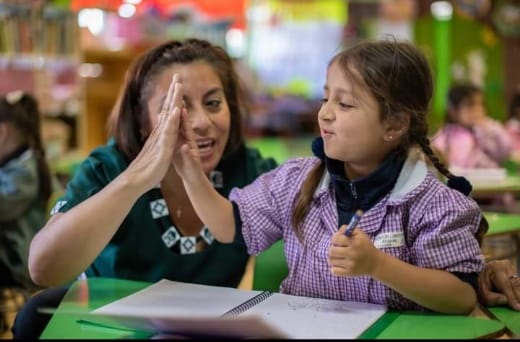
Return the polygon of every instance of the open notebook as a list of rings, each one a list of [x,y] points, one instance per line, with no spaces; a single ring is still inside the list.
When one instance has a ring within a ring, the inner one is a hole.
[[[277,293],[193,284],[171,281],[164,279],[133,294],[101,307],[82,316],[86,322],[121,328],[127,328],[165,334],[196,336],[248,338],[339,338],[346,339],[357,338],[387,311],[385,306],[373,304],[349,302],[294,296]]]

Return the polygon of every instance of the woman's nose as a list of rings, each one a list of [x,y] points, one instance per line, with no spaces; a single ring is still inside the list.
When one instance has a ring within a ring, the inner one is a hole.
[[[192,126],[194,130],[205,130],[210,126],[211,122],[206,112],[201,108],[193,108],[188,112],[191,117],[192,125]]]

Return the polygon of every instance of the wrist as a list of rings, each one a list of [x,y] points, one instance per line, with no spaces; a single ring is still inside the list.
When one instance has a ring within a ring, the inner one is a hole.
[[[384,273],[387,268],[388,270],[388,265],[389,255],[383,252],[378,249],[376,249],[376,251],[373,263],[373,267],[369,275],[375,279],[380,280],[384,277]]]
[[[140,181],[140,177],[136,176],[126,171],[117,176],[111,184],[117,191],[121,191],[125,193],[125,196],[139,197],[157,184],[150,185],[146,185],[145,183]]]

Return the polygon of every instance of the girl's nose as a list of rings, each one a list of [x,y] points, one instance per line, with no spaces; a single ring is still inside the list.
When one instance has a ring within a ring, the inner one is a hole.
[[[328,108],[327,103],[323,103],[318,112],[318,119],[325,120],[331,120],[333,119],[333,115],[332,111]]]

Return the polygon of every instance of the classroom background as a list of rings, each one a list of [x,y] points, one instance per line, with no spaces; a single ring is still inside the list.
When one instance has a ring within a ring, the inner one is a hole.
[[[104,144],[107,139],[105,125],[113,106],[128,66],[137,55],[164,40],[191,37],[205,38],[224,47],[234,59],[248,91],[251,109],[245,121],[247,141],[280,162],[294,156],[311,155],[310,140],[317,135],[316,115],[319,108],[327,61],[340,47],[349,46],[360,40],[391,36],[413,42],[426,53],[434,72],[435,89],[430,116],[432,134],[442,125],[446,109],[446,94],[451,84],[459,82],[471,83],[482,89],[488,116],[504,124],[513,96],[520,91],[520,0],[433,1],[429,0],[190,0],[0,0],[0,95],[17,89],[33,93],[39,100],[43,116],[43,135],[51,168],[65,185],[75,167],[94,147]],[[509,193],[515,198],[512,207],[482,206],[491,225],[483,246],[487,259],[508,258],[515,262],[520,252],[517,232],[520,228],[520,162],[512,155],[500,168],[501,172],[468,174],[475,182],[474,197]]]

